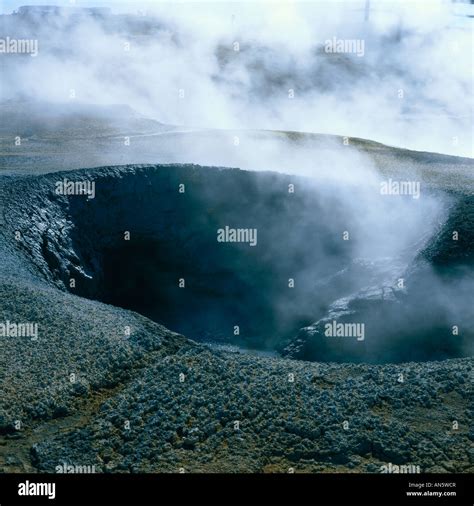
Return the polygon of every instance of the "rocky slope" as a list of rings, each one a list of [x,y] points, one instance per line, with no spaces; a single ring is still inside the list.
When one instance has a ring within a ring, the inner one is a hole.
[[[278,314],[286,299],[273,306],[264,296],[279,284],[273,273],[283,270],[285,283],[295,265],[304,265],[317,278],[321,273],[305,263],[315,249],[338,261],[323,264],[327,275],[350,267],[353,249],[342,249],[328,231],[316,193],[308,186],[291,206],[278,204],[278,197],[298,178],[192,166],[130,167],[87,170],[46,176],[3,179],[0,184],[5,210],[5,223],[0,232],[0,321],[37,322],[38,340],[24,337],[1,337],[0,363],[0,465],[5,472],[28,470],[53,472],[59,464],[94,465],[98,472],[198,472],[287,472],[290,467],[297,472],[379,472],[383,463],[419,465],[422,472],[473,470],[472,395],[473,363],[464,346],[447,354],[466,358],[394,364],[365,364],[310,362],[221,351],[200,341],[205,319],[196,316],[226,296],[231,308],[223,308],[226,323],[233,312],[244,324],[252,316],[241,297],[257,278],[263,283],[261,293],[255,292],[260,316]],[[169,321],[172,330],[196,330],[194,342],[154,322],[170,312],[154,312],[137,296],[135,300],[110,299],[120,291],[159,297],[156,279],[171,291],[171,281],[162,273],[177,265],[179,272],[190,261],[200,276],[216,276],[216,269],[223,276],[210,295],[193,278],[190,283],[203,306],[194,308],[176,302],[179,318]],[[284,342],[294,325],[305,319],[308,325],[324,315],[338,295],[359,288],[359,274],[340,281],[318,308],[314,298],[306,306],[298,304],[311,293],[307,285],[285,322],[288,330],[276,337],[272,318],[255,318],[255,327],[242,337],[243,344],[256,344],[262,349],[275,345],[275,337]],[[239,208],[241,220],[255,219],[262,236],[258,255],[242,245],[218,255],[215,249],[201,257],[190,254],[205,245],[211,230],[214,245],[216,228],[232,219],[227,213],[243,195],[248,197]],[[54,194],[54,183],[63,178],[97,182],[96,199]],[[283,251],[281,238],[277,248],[264,249],[276,243],[282,228],[272,228],[268,209],[285,230],[294,231],[294,259]],[[189,189],[187,205],[177,211],[170,190],[184,180]],[[148,251],[161,260],[139,280],[137,274]],[[129,228],[136,243],[131,250],[124,249],[123,234]],[[298,243],[305,223],[317,233]],[[190,231],[186,238],[171,217],[178,216]],[[427,241],[418,254],[428,259],[434,241]],[[216,321],[223,341],[230,340],[220,321]],[[229,276],[229,272],[252,272],[248,277]],[[241,283],[241,293],[229,293],[230,287]],[[309,204],[321,212],[302,214]],[[335,221],[348,218],[331,211]],[[456,209],[449,197],[445,210]],[[112,273],[106,271],[115,251]],[[270,321],[269,327],[261,327],[261,321]],[[322,244],[313,237],[326,237]],[[219,191],[211,184],[220,181]]]

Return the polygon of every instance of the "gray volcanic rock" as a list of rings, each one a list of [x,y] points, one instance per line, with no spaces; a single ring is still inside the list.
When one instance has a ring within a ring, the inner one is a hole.
[[[356,361],[380,361],[382,356],[387,361],[428,360],[434,351],[440,358],[461,355],[472,355],[474,351],[474,314],[471,309],[474,283],[474,200],[472,196],[459,193],[452,204],[447,221],[430,241],[421,248],[411,263],[396,275],[392,276],[393,282],[366,287],[354,294],[337,300],[331,304],[326,315],[315,323],[300,330],[284,348],[283,354],[291,358],[311,360],[331,360],[342,361],[349,355]],[[365,337],[359,340],[325,335],[336,325],[344,325],[362,321],[365,326]],[[453,325],[462,330],[453,333]],[[453,233],[460,237],[453,241]]]
[[[419,465],[422,472],[473,472],[471,445],[473,358],[398,364],[365,364],[309,362],[260,356],[256,353],[234,353],[188,339],[155,322],[169,314],[166,302],[183,268],[190,262],[201,276],[224,276],[208,293],[187,272],[184,276],[207,309],[199,319],[203,306],[194,307],[176,298],[170,327],[177,331],[199,329],[193,337],[197,340],[214,304],[228,296],[224,322],[234,313],[244,322],[257,322],[240,343],[263,349],[284,341],[294,331],[336,310],[331,304],[351,294],[341,311],[363,311],[354,294],[365,293],[363,303],[372,304],[380,300],[377,281],[385,278],[385,266],[355,265],[351,248],[339,249],[320,214],[301,224],[302,211],[308,203],[323,211],[310,187],[292,205],[282,206],[277,199],[295,177],[191,166],[143,167],[132,166],[1,180],[0,187],[5,203],[5,224],[0,230],[0,321],[38,323],[38,340],[25,337],[0,337],[0,468],[7,472],[23,471],[54,472],[59,464],[92,465],[100,472],[243,472],[325,472],[379,472],[384,463]],[[262,233],[258,255],[247,245],[203,254],[191,256],[191,252],[215,242],[216,229],[230,220],[239,195],[248,199],[238,208],[241,219],[253,217]],[[296,298],[300,312],[288,311],[286,332],[276,336],[280,323],[266,317],[279,313],[288,300],[274,306],[265,297],[275,289],[279,294],[294,265],[304,265],[312,280]],[[96,200],[54,194],[54,183],[66,176],[73,181],[88,180],[97,182]],[[304,224],[309,225],[304,242],[295,241],[295,256],[270,248],[282,227],[300,238]],[[321,254],[329,247],[334,262],[313,268],[312,255],[318,245],[309,230],[325,236]],[[190,200],[181,208],[172,205],[171,190],[185,180]],[[339,280],[323,301],[311,291],[325,276]],[[241,295],[258,279],[262,286],[255,296],[258,303],[248,309]],[[447,259],[430,243],[426,260]],[[220,321],[215,320],[224,342],[236,342]],[[370,294],[358,281],[364,271],[375,288]],[[284,222],[271,228],[267,219],[269,209]],[[122,243],[125,230],[131,230],[131,249]],[[398,304],[398,298],[391,290],[386,304]],[[347,217],[330,209],[336,224]],[[177,223],[185,223],[191,232],[186,236]],[[462,249],[457,266],[466,265]],[[243,290],[230,293],[230,287],[241,285]],[[136,299],[123,299],[126,293],[135,293]],[[282,281],[274,275],[283,268]],[[443,264],[451,267],[453,255]],[[147,295],[155,302],[147,306]],[[71,289],[70,278],[78,281]],[[340,272],[353,272],[347,278]]]
[[[384,366],[318,364],[241,356],[228,356],[184,346],[174,355],[153,362],[115,396],[105,402],[86,428],[78,428],[66,434],[60,434],[34,447],[35,464],[40,470],[53,472],[59,462],[88,462],[101,471],[176,472],[183,467],[186,471],[235,472],[287,471],[292,466],[298,471],[378,471],[383,463],[419,465],[424,473],[441,469],[463,472],[472,471],[467,445],[469,400],[471,393],[472,361],[465,359],[446,362]],[[453,430],[453,419],[459,423],[459,429]],[[184,382],[178,379],[184,373]]]
[[[171,165],[167,166],[131,166],[54,174],[35,179],[29,178],[12,183],[10,187],[29,197],[7,208],[6,218],[21,233],[21,241],[10,237],[11,245],[25,255],[48,282],[63,290],[135,310],[188,336],[200,340],[207,334],[235,343],[232,326],[239,323],[242,328],[240,338],[255,346],[273,346],[275,341],[288,337],[305,322],[309,322],[334,296],[329,292],[326,296],[314,290],[311,282],[330,272],[338,272],[349,260],[351,245],[343,246],[324,218],[328,211],[325,206],[336,207],[337,197],[328,197],[321,203],[308,180],[283,175],[204,167]],[[97,194],[93,200],[54,194],[55,184],[65,177],[73,181],[94,182]],[[217,231],[226,226],[258,229],[258,241],[254,248],[245,243],[223,244],[216,240]],[[334,290],[350,290],[358,280],[348,277],[336,283]],[[346,213],[330,211],[332,226],[343,227]],[[301,185],[298,195],[288,197],[289,183]],[[281,247],[282,231],[292,250]],[[186,290],[179,290],[178,279],[186,279]],[[289,289],[288,280],[295,277],[297,287]],[[180,184],[188,189],[182,196],[178,191]],[[126,231],[131,233],[130,242],[123,238]],[[189,315],[187,319],[182,317],[183,306]],[[322,262],[313,262],[316,255]],[[71,278],[76,286],[70,288]]]

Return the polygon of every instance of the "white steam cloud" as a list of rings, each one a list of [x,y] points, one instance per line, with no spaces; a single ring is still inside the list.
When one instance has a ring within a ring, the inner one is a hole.
[[[36,57],[3,58],[0,98],[4,100],[20,96],[52,102],[74,101],[98,104],[128,104],[142,114],[164,123],[196,128],[269,129],[327,133],[367,138],[403,147],[472,157],[472,18],[453,15],[451,2],[429,0],[422,2],[399,2],[372,1],[367,11],[365,1],[325,2],[160,2],[139,4],[106,3],[111,13],[83,11],[67,2],[61,2],[66,8],[48,17],[35,12],[4,16],[1,36],[38,38],[40,54]],[[327,40],[356,41],[364,46],[363,54],[324,51]]]

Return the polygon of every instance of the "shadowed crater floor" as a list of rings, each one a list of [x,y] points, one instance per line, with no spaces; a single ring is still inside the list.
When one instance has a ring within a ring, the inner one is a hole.
[[[473,319],[469,308],[473,286],[473,197],[430,190],[420,202],[407,195],[389,202],[372,188],[355,184],[319,185],[309,179],[273,173],[174,165],[112,168],[42,176],[35,181],[33,197],[27,200],[29,220],[33,216],[33,225],[25,223],[21,245],[48,279],[69,292],[138,312],[197,341],[231,344],[247,348],[273,351],[304,360],[371,363],[434,360],[471,355]],[[94,197],[56,194],[56,183],[64,180],[94,184]],[[227,234],[222,242],[217,239],[226,230],[235,230],[237,243]],[[455,242],[451,236],[454,230],[459,234]],[[16,218],[20,226],[26,216]]]
[[[419,203],[407,197],[395,203],[377,194],[377,185],[324,185],[293,176],[183,165],[108,167],[35,176],[3,178],[0,185],[5,220],[0,232],[0,321],[38,323],[38,340],[20,336],[2,337],[0,360],[0,471],[55,472],[58,465],[94,466],[97,472],[236,472],[338,472],[378,472],[387,464],[420,466],[421,472],[472,472],[472,360],[469,346],[472,261],[472,193],[433,186]],[[329,337],[323,334],[326,323],[365,323],[365,339]],[[217,242],[219,228],[257,229],[257,244]],[[56,183],[64,180],[95,183],[95,198],[55,193]],[[238,347],[203,345],[204,340]],[[459,232],[458,242],[452,242],[452,229]]]

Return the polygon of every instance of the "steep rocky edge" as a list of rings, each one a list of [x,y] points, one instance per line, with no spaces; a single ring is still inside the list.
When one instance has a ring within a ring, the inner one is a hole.
[[[307,178],[279,174],[197,166],[167,165],[163,166],[130,166],[63,173],[15,182],[15,191],[24,196],[8,213],[20,236],[12,244],[29,258],[49,283],[78,295],[136,311],[197,341],[209,340],[279,351],[298,359],[346,362],[394,362],[472,356],[474,322],[469,308],[469,295],[474,286],[474,209],[472,196],[432,189],[421,203],[408,196],[397,209],[395,199],[386,206],[386,199],[364,185],[326,183],[322,185]],[[365,341],[324,338],[324,325],[329,321],[366,323]],[[226,228],[256,230],[255,244],[217,242],[217,231]],[[94,184],[94,197],[55,194],[56,183],[66,180]],[[345,230],[350,230],[354,238],[345,242],[342,237]],[[463,329],[457,336],[452,334],[453,322]],[[453,229],[460,235],[457,241],[451,239]]]
[[[313,363],[216,351],[189,340],[136,313],[93,300],[97,298],[147,313],[130,300],[110,300],[110,293],[117,293],[116,276],[127,267],[118,257],[130,260],[145,255],[185,267],[191,245],[198,250],[206,231],[227,223],[226,204],[231,208],[235,202],[206,185],[190,202],[198,212],[193,235],[183,238],[169,222],[166,194],[183,177],[198,178],[223,172],[195,167],[125,167],[66,173],[69,179],[89,178],[99,183],[96,200],[55,195],[53,189],[59,175],[4,181],[1,188],[6,204],[6,223],[1,232],[1,320],[39,322],[39,341],[22,338],[2,338],[0,426],[0,463],[5,471],[29,470],[54,471],[57,464],[95,465],[98,471],[177,471],[181,466],[190,471],[285,471],[292,466],[298,471],[378,471],[382,463],[419,465],[422,471],[472,471],[474,454],[469,449],[474,435],[468,430],[471,413],[472,358],[392,365]],[[279,235],[264,219],[281,183],[286,192],[289,179],[270,174],[256,176],[240,171],[223,171],[230,174],[227,187],[233,189],[239,176],[249,192],[276,187],[265,201],[258,226],[271,245]],[[336,272],[350,262],[352,251],[343,251],[329,234],[324,244],[322,243],[296,244],[297,260],[272,250],[273,268],[292,270],[294,260],[301,266],[313,248],[333,248]],[[267,292],[276,281],[247,246],[240,245],[225,257],[225,262],[254,269]],[[333,293],[315,309],[313,300],[287,317],[288,332],[300,320],[316,321],[314,310],[323,313],[338,293]],[[224,281],[207,303],[227,293],[230,286],[242,286],[230,301],[239,301],[249,286],[244,280],[227,277],[221,265]],[[283,224],[300,236],[303,205],[286,213],[273,202],[273,212],[289,221]],[[243,336],[249,341],[260,335],[262,347],[274,344],[271,333],[281,327],[281,321]],[[212,272],[222,259],[212,252],[198,262],[200,275]],[[343,293],[357,289],[358,275],[336,285],[335,291]],[[191,312],[184,304],[173,321],[178,323],[201,311],[200,306]],[[123,232],[130,228],[133,236],[143,236],[133,247],[124,245]],[[255,215],[250,200],[240,207],[242,219]],[[141,242],[151,232],[161,231],[159,244]],[[77,292],[91,300],[67,292],[70,279],[77,279]],[[213,206],[204,212],[202,198],[208,188]],[[125,275],[127,286],[138,286],[133,270]],[[314,219],[309,226],[326,233],[324,221]],[[271,310],[261,294],[256,294],[263,313]],[[155,191],[137,193],[134,184],[149,185]],[[301,203],[319,205],[310,190]],[[118,256],[111,273],[104,267],[113,254]],[[100,179],[109,193],[106,201],[101,200]],[[177,214],[188,224],[188,205]],[[161,177],[159,199],[153,177]],[[121,186],[128,191],[114,196],[113,189]],[[152,201],[164,216],[152,213]],[[307,286],[299,300],[311,295]],[[238,315],[245,323],[252,313]],[[153,291],[153,282],[140,287]],[[174,249],[178,240],[184,251]],[[212,216],[225,216],[223,223]],[[123,215],[115,214],[123,206]]]

